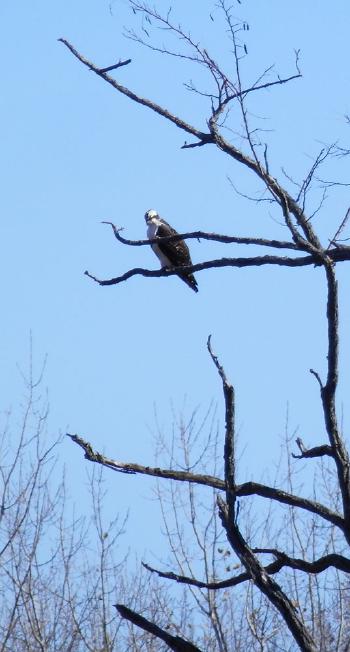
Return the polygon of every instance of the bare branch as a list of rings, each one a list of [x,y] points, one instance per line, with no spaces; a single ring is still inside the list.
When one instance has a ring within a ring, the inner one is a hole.
[[[300,189],[299,193],[296,199],[297,204],[300,200],[303,196],[303,210],[305,210],[305,206],[306,194],[309,187],[316,171],[328,157],[334,148],[334,144],[333,144],[325,148],[322,148],[313,163],[306,177],[302,183]]]
[[[78,436],[67,433],[68,437],[83,449],[85,456],[89,461],[94,462],[118,472],[130,474],[142,474],[155,477],[171,479],[176,481],[187,482],[210,487],[223,491],[227,489],[225,481],[217,477],[204,474],[195,474],[185,471],[181,471],[141,465],[137,463],[127,463],[110,459],[98,452],[94,451],[90,443]],[[300,508],[315,514],[337,526],[341,529],[344,529],[344,521],[340,515],[319,503],[284,491],[279,489],[258,483],[252,482],[247,482],[240,485],[236,485],[234,492],[234,496],[239,496],[258,495],[281,503]]]
[[[319,374],[318,373],[318,372],[313,369],[309,369],[310,373],[315,377],[318,383],[321,390],[323,389],[323,384]]]
[[[328,251],[330,246],[335,243],[344,229],[347,223],[350,216],[350,207],[349,207],[346,212],[345,216],[339,226],[336,232],[330,242],[329,246],[327,250]]]
[[[290,631],[302,650],[305,652],[317,652],[316,645],[296,610],[292,602],[277,583],[273,580],[260,563],[247,543],[244,539],[237,525],[230,516],[230,512],[228,507],[222,499],[218,496],[219,515],[226,532],[228,540],[254,583],[259,589],[278,610],[284,619]]]
[[[211,136],[197,129],[171,113],[162,107],[146,98],[143,98],[122,85],[106,73],[84,57],[64,38],[57,39],[64,44],[78,60],[110,84],[117,90],[128,97],[133,101],[149,108],[174,124],[181,129],[206,142],[211,142]]]
[[[181,471],[170,469],[163,469],[156,467],[145,466],[135,463],[127,463],[113,460],[93,450],[91,444],[78,436],[67,433],[74,443],[78,444],[84,451],[86,459],[104,466],[118,472],[130,474],[142,474],[162,478],[166,478],[180,481],[184,481],[223,490],[225,489],[225,485],[224,481],[214,476],[195,474],[185,471]]]
[[[106,224],[112,227],[115,237],[118,241],[126,245],[133,246],[148,246],[152,244],[159,244],[159,242],[170,242],[188,239],[201,239],[219,242],[229,244],[231,243],[238,244],[257,245],[280,249],[285,249],[300,250],[299,246],[293,242],[286,241],[272,240],[261,238],[230,236],[214,233],[209,233],[201,231],[196,231],[151,239],[131,240],[125,238],[119,234],[125,228],[121,227],[116,227],[111,221],[103,221],[102,224]]]
[[[104,280],[96,277],[86,270],[84,274],[102,286],[116,285],[129,279],[134,276],[140,275],[146,277],[165,277],[174,275],[178,275],[180,271],[183,273],[195,273],[207,269],[229,267],[239,268],[252,267],[259,267],[267,265],[275,265],[294,268],[314,265],[318,266],[322,264],[318,255],[309,255],[296,258],[271,255],[264,255],[264,256],[233,258],[225,258],[217,259],[195,264],[190,266],[183,266],[180,268],[164,268],[157,270],[150,270],[142,268],[135,268],[128,271],[120,276]],[[350,260],[350,247],[338,247],[328,252],[329,258],[337,262],[343,260]]]
[[[143,567],[152,573],[156,573],[159,577],[171,580],[181,584],[186,584],[192,586],[214,590],[220,590],[239,585],[251,579],[249,573],[245,572],[241,573],[238,575],[225,580],[213,582],[204,582],[188,576],[179,575],[175,573],[161,571],[150,566],[149,564],[142,562]],[[264,568],[267,573],[272,574],[277,573],[284,565],[279,561],[275,561]]]
[[[301,508],[316,514],[343,530],[345,525],[344,520],[338,513],[334,512],[327,507],[318,502],[303,498],[276,488],[251,481],[236,485],[235,491],[236,497],[252,495],[258,495],[262,497],[269,498],[278,502],[292,506]]]
[[[302,442],[301,438],[296,438],[296,442],[301,454],[299,455],[292,453],[292,457],[296,459],[309,458],[319,457],[324,456],[329,456],[334,457],[333,452],[331,446],[327,445],[327,444],[314,447],[310,449],[307,449]]]
[[[283,568],[288,567],[308,573],[314,574],[323,572],[329,568],[334,567],[343,572],[350,573],[350,560],[341,555],[333,553],[311,562],[301,559],[295,559],[276,549],[262,548],[253,548],[252,553],[267,553],[275,556],[277,560],[264,567],[264,571],[270,575],[278,573]],[[156,569],[142,561],[142,566],[150,572],[156,574],[161,578],[170,580],[182,584],[213,590],[220,590],[236,586],[251,579],[250,573],[245,572],[238,575],[221,581],[205,582],[189,576],[180,575],[173,572],[167,572]]]
[[[98,71],[101,73],[106,73],[119,68],[127,65],[131,63],[132,60],[130,59],[126,59],[128,60],[120,61],[116,64],[103,68],[102,68]]]
[[[295,201],[264,168],[257,158],[251,158],[226,140],[218,131],[216,122],[219,116],[227,103],[227,99],[223,100],[214,112],[209,121],[210,133],[204,133],[149,99],[143,98],[122,85],[80,54],[66,39],[59,39],[71,52],[78,60],[110,84],[117,90],[134,101],[149,108],[174,124],[179,128],[194,136],[204,143],[214,143],[220,149],[240,163],[252,170],[264,183],[275,199],[293,215],[308,241],[303,243],[305,250],[320,250],[320,243],[302,210]],[[207,60],[212,66],[214,65],[208,54],[205,53]],[[212,74],[223,74],[215,69]],[[242,93],[242,88],[239,83],[238,93]],[[292,231],[295,240],[297,235]]]
[[[308,573],[317,574],[323,572],[329,568],[334,567],[343,572],[350,573],[350,560],[343,556],[335,553],[328,554],[312,562],[307,561],[303,559],[297,559],[291,557],[282,551],[272,548],[256,548],[252,551],[255,553],[263,553],[270,554],[276,557],[276,560],[280,561],[283,565],[283,567],[288,567]]]
[[[173,636],[136,612],[121,604],[116,604],[114,605],[121,617],[128,620],[137,626],[163,641],[169,646],[169,648],[175,652],[201,652],[200,649],[188,641],[179,636]]]
[[[326,429],[333,452],[334,458],[336,463],[338,479],[342,497],[345,526],[343,531],[349,544],[350,542],[350,458],[338,426],[336,411],[336,392],[338,384],[339,331],[338,296],[338,287],[334,267],[331,262],[326,259],[324,265],[326,274],[328,294],[327,301],[328,345],[328,350],[327,361],[328,365],[327,376],[327,381],[321,390],[321,395]]]
[[[231,509],[233,509],[235,500],[234,492],[235,490],[235,456],[234,452],[235,422],[235,398],[234,387],[229,383],[223,367],[219,362],[218,358],[214,353],[211,346],[211,335],[209,335],[207,342],[207,346],[209,353],[222,381],[223,391],[225,403],[225,434],[224,453],[225,475],[226,492],[231,504]]]

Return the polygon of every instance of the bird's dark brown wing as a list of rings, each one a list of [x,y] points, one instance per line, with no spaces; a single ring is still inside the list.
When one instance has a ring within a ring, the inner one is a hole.
[[[190,253],[187,244],[182,240],[178,240],[180,241],[163,242],[159,245],[173,266],[178,266],[191,265],[192,263]],[[157,237],[164,237],[172,235],[177,235],[177,233],[168,223],[164,222],[164,224],[160,225],[157,230]]]
[[[159,247],[174,267],[178,267],[192,265],[190,253],[187,244],[182,239],[177,241],[165,242],[160,243]],[[163,221],[163,224],[158,227],[156,237],[164,237],[172,235],[177,235],[177,233],[167,222]],[[184,273],[178,272],[178,276],[190,287],[196,292],[198,292],[198,286],[195,277],[190,273]]]

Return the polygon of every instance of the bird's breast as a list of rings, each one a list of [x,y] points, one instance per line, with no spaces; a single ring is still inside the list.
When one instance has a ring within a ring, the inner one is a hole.
[[[156,235],[158,227],[156,224],[150,223],[147,228],[147,235],[148,239],[153,239]]]

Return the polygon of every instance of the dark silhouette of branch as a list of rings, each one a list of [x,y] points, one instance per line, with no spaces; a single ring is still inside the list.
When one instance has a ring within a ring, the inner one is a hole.
[[[167,572],[161,571],[150,566],[149,564],[142,562],[143,567],[152,573],[156,574],[162,578],[171,580],[181,584],[186,584],[200,588],[204,588],[212,590],[217,590],[224,589],[238,585],[251,579],[249,573],[245,572],[239,574],[239,575],[220,581],[206,582],[198,580],[192,577],[180,575],[172,572]],[[284,565],[279,561],[275,561],[265,567],[266,572],[273,574],[278,572]]]
[[[320,392],[322,401],[325,425],[329,439],[336,465],[339,485],[341,491],[344,517],[345,522],[344,533],[348,543],[350,543],[350,458],[338,426],[336,411],[336,392],[338,384],[339,331],[338,296],[338,287],[334,267],[331,262],[326,259],[324,265],[326,274],[328,295],[327,302],[328,346],[327,364],[328,364],[326,384],[322,387]]]
[[[276,581],[272,578],[261,564],[243,537],[231,515],[229,506],[218,496],[219,515],[226,533],[229,542],[255,585],[268,599],[273,604],[283,617],[290,631],[301,649],[305,652],[317,652],[317,648],[315,643],[297,612],[292,602],[284,592]]]
[[[316,514],[343,530],[345,525],[343,517],[317,501],[312,501],[289,493],[277,488],[251,481],[236,485],[235,492],[237,497],[252,495],[258,495],[265,498],[270,498],[281,503],[301,508]]]
[[[230,81],[214,59],[178,25],[170,23],[170,10],[165,17],[149,6],[135,0],[129,0],[134,9],[154,18],[162,29],[170,30],[190,48],[190,54],[183,54],[144,43],[150,48],[204,66],[211,76],[215,88],[208,93],[200,93],[191,82],[189,89],[204,96],[211,102],[211,109],[206,121],[210,132],[204,132],[156,103],[135,93],[111,77],[108,72],[127,64],[130,60],[105,68],[99,68],[85,58],[66,39],[59,39],[81,63],[101,77],[116,90],[135,102],[150,109],[193,137],[195,142],[184,143],[183,150],[211,144],[253,172],[263,184],[268,200],[278,204],[292,242],[230,236],[196,231],[169,237],[163,240],[200,238],[225,243],[263,246],[279,249],[290,249],[298,253],[294,256],[269,255],[245,257],[225,257],[179,268],[153,270],[134,268],[117,277],[103,280],[85,271],[85,274],[102,286],[119,284],[136,275],[147,277],[164,277],[184,273],[195,273],[207,269],[226,267],[240,268],[273,265],[288,267],[323,266],[327,284],[327,307],[326,312],[328,331],[327,374],[324,383],[316,371],[310,370],[318,381],[329,443],[307,449],[300,438],[296,441],[301,454],[295,458],[314,458],[329,456],[335,461],[342,500],[343,514],[339,514],[322,504],[269,486],[253,482],[236,485],[234,447],[234,390],[211,347],[210,337],[207,344],[209,353],[222,381],[225,409],[224,479],[213,476],[115,461],[95,452],[90,444],[76,435],[68,435],[83,449],[86,459],[122,473],[140,474],[211,487],[225,494],[225,501],[219,494],[217,500],[220,518],[230,544],[246,571],[223,582],[204,582],[172,573],[163,573],[145,565],[151,572],[157,572],[159,576],[202,588],[216,589],[235,585],[250,579],[276,608],[282,616],[300,648],[306,652],[316,652],[316,645],[292,602],[279,585],[271,576],[286,567],[309,573],[320,573],[331,566],[346,573],[350,573],[350,560],[338,554],[330,554],[310,562],[292,557],[274,548],[251,548],[240,530],[235,505],[237,497],[256,495],[283,504],[305,510],[341,529],[350,545],[350,459],[339,429],[336,412],[336,394],[338,383],[339,334],[338,291],[335,270],[335,263],[350,260],[350,247],[340,246],[336,240],[346,225],[350,214],[348,210],[327,249],[323,247],[312,223],[312,218],[319,208],[311,216],[305,213],[306,196],[315,178],[316,170],[331,153],[342,154],[341,150],[333,145],[322,149],[316,158],[304,180],[298,184],[296,197],[291,196],[270,171],[266,144],[262,155],[255,132],[250,126],[245,99],[250,93],[288,82],[301,76],[296,52],[296,75],[265,83],[269,69],[265,70],[255,83],[246,88],[241,79],[241,60],[246,48],[239,40],[237,25],[225,0],[218,0],[218,5],[224,13],[228,33],[233,45],[234,69],[234,81]],[[115,605],[122,616],[167,643],[171,649],[192,652],[199,650],[184,639],[172,636],[135,612],[122,605]],[[235,100],[240,110],[243,129],[242,136],[247,152],[236,146],[237,139],[232,143],[223,135],[222,130],[230,104]],[[160,239],[132,241],[122,237],[113,223],[108,222],[112,227],[116,239],[127,246],[149,246]],[[258,554],[272,554],[276,559],[266,566],[262,566]],[[130,33],[132,39],[143,42],[136,34]]]
[[[201,650],[193,644],[179,636],[173,636],[163,629],[153,623],[136,612],[121,604],[114,604],[115,607],[122,618],[129,620],[133,624],[163,641],[167,644],[169,648],[175,652],[201,652]]]
[[[182,130],[194,136],[202,143],[212,143],[228,155],[254,172],[266,186],[271,194],[281,206],[285,219],[289,213],[295,218],[296,222],[301,229],[306,239],[303,243],[303,247],[311,253],[322,249],[320,242],[302,209],[290,195],[266,169],[258,159],[250,157],[224,138],[218,129],[217,120],[227,103],[227,100],[222,100],[214,111],[212,116],[209,120],[210,133],[203,132],[156,103],[146,98],[141,97],[126,87],[122,85],[80,54],[66,39],[59,39],[81,63],[101,77],[119,92],[127,96],[133,101],[149,108],[174,124]],[[220,88],[216,75],[219,77],[223,74],[217,69],[216,65],[204,49],[202,54],[215,78]],[[294,241],[302,245],[302,240],[300,236],[292,226],[291,220],[287,219],[286,223],[292,234]],[[228,81],[226,75],[224,79]]]
[[[283,78],[278,77],[277,79],[271,82],[259,83],[273,67],[270,67],[262,74],[256,82],[246,89],[237,90],[223,71],[208,53],[206,49],[201,47],[198,42],[195,42],[189,33],[184,32],[181,27],[170,22],[169,17],[169,12],[165,15],[160,14],[156,9],[144,4],[131,0],[130,4],[135,10],[145,14],[155,20],[161,27],[158,29],[165,29],[174,33],[180,40],[188,45],[193,54],[188,54],[177,51],[170,50],[163,45],[158,47],[143,38],[132,30],[127,30],[125,35],[132,40],[153,51],[180,59],[184,59],[202,66],[208,69],[220,91],[220,81],[224,89],[231,88],[233,91],[231,95],[227,94],[226,99],[228,101],[247,95],[252,92],[266,89],[273,86],[285,84],[302,76],[298,65],[299,59],[299,52],[296,52],[296,74]],[[201,93],[191,86],[190,89],[200,94],[212,98],[220,99],[212,94]]]
[[[109,279],[99,279],[86,270],[84,274],[102,286],[116,285],[129,279],[134,276],[140,275],[146,277],[163,277],[177,275],[179,271],[192,273],[201,271],[207,269],[229,267],[239,268],[252,267],[259,267],[267,265],[274,265],[293,268],[313,265],[318,266],[323,265],[319,255],[311,255],[296,257],[292,257],[271,255],[231,258],[221,258],[178,268],[151,270],[140,268],[134,268],[126,272],[120,276]],[[336,261],[346,261],[350,260],[350,247],[342,247],[336,248],[328,252],[329,259]]]
[[[333,452],[331,446],[327,445],[327,444],[314,447],[310,449],[307,449],[302,442],[301,438],[296,438],[296,442],[301,454],[299,455],[292,453],[292,457],[296,459],[309,458],[319,457],[327,455],[333,457]]]
[[[261,548],[253,548],[252,553],[267,553],[275,556],[277,559],[263,568],[270,575],[278,573],[281,569],[288,567],[308,573],[317,574],[322,572],[332,567],[344,572],[350,573],[350,560],[343,556],[333,553],[311,562],[301,559],[292,558],[284,553],[275,549]],[[161,578],[170,580],[179,583],[212,590],[220,590],[235,586],[245,582],[251,579],[249,573],[245,572],[224,580],[218,581],[207,582],[199,580],[193,577],[177,574],[173,572],[167,572],[156,569],[144,562],[142,562],[143,567],[152,573],[156,574]]]
[[[335,243],[346,226],[350,216],[350,207],[349,207],[346,212],[345,216],[341,222],[338,228],[330,242],[328,249],[332,246],[331,245]]]
[[[128,60],[120,61],[116,64],[103,68],[102,68],[98,71],[101,73],[106,73],[119,68],[127,65],[131,63],[131,59],[126,59]]]
[[[228,540],[232,548],[240,560],[245,569],[247,574],[256,586],[278,610],[284,619],[290,631],[297,642],[306,652],[316,652],[316,646],[303,621],[298,615],[292,602],[277,583],[264,568],[245,540],[238,526],[238,513],[235,508],[235,501],[238,494],[235,482],[234,435],[234,390],[228,381],[223,368],[219,363],[217,358],[212,351],[209,337],[208,342],[208,349],[210,354],[222,380],[226,409],[226,429],[224,453],[225,486],[226,502],[218,494],[217,501],[220,518]],[[231,411],[227,412],[231,405]]]
[[[192,135],[205,142],[211,142],[212,139],[210,134],[204,133],[183,120],[174,115],[156,103],[146,98],[143,98],[118,82],[106,73],[84,57],[64,38],[59,39],[80,62],[94,72],[121,93],[125,95],[135,102],[147,107],[168,120],[184,131]]]
[[[100,453],[93,450],[91,444],[77,435],[66,434],[71,440],[82,448],[87,460],[100,464],[117,472],[131,474],[141,474],[160,478],[164,478],[182,482],[187,482],[210,487],[223,491],[227,490],[225,481],[217,477],[206,474],[195,474],[190,472],[146,466],[135,463],[118,461],[108,458]],[[304,498],[298,496],[273,487],[254,482],[247,482],[234,487],[234,495],[238,497],[243,496],[256,495],[273,500],[280,503],[285,504],[303,509],[317,515],[341,529],[344,529],[344,521],[341,516],[320,503]]]
[[[152,244],[162,242],[171,242],[188,239],[201,239],[230,244],[239,244],[256,245],[282,249],[300,250],[300,246],[292,242],[286,241],[272,240],[261,238],[230,236],[214,233],[210,233],[199,231],[188,232],[169,236],[150,239],[132,240],[124,238],[120,233],[124,227],[116,227],[110,220],[101,222],[112,227],[115,237],[118,241],[126,245],[133,246],[149,246]]]
[[[320,376],[318,372],[313,369],[309,369],[310,373],[315,377],[319,385],[321,392],[323,389],[323,384]]]
[[[253,552],[256,553],[264,553],[273,555],[283,565],[280,567],[288,567],[308,573],[317,574],[323,572],[329,568],[334,567],[343,572],[350,573],[350,560],[344,556],[334,553],[326,555],[312,562],[307,561],[303,559],[297,559],[291,557],[282,551],[272,548],[255,548]]]
[[[207,342],[207,346],[209,353],[222,381],[222,385],[225,403],[225,432],[224,455],[224,473],[225,477],[226,493],[229,499],[233,510],[235,499],[235,456],[234,452],[235,422],[235,394],[233,385],[228,380],[224,368],[219,362],[218,358],[214,353],[211,346],[211,336],[209,336]]]

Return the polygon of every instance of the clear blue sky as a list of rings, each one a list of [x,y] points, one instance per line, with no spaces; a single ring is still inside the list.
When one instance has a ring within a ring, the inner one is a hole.
[[[29,333],[33,334],[34,360],[39,369],[43,356],[48,355],[46,379],[51,403],[50,433],[77,432],[113,458],[153,464],[154,405],[165,430],[171,434],[171,403],[180,410],[186,396],[188,413],[199,404],[204,411],[211,400],[222,402],[219,380],[206,351],[206,337],[212,332],[213,345],[236,387],[239,436],[246,449],[241,478],[260,477],[272,459],[278,458],[288,401],[291,424],[308,444],[321,443],[324,438],[317,384],[307,371],[311,366],[323,373],[325,366],[324,292],[321,271],[277,269],[215,270],[198,273],[199,292],[197,296],[175,277],[164,279],[133,278],[120,286],[101,288],[83,275],[85,269],[105,279],[137,266],[158,267],[154,255],[146,248],[127,248],[115,241],[110,230],[99,223],[106,218],[124,227],[126,237],[145,237],[144,211],[153,207],[180,231],[199,229],[233,234],[287,237],[265,204],[256,206],[235,195],[227,180],[228,175],[242,192],[254,193],[259,187],[248,173],[213,148],[180,150],[186,136],[149,111],[134,105],[77,62],[57,39],[65,36],[88,58],[103,67],[130,56],[133,64],[117,72],[119,80],[202,128],[209,113],[208,101],[188,93],[181,83],[196,78],[197,70],[143,49],[122,37],[123,25],[138,26],[126,2],[97,0],[3,1],[0,6],[2,61],[0,109],[1,151],[1,221],[0,256],[2,307],[0,351],[1,379],[1,410],[17,403],[23,390],[17,364],[26,369],[29,352]],[[300,49],[303,78],[255,97],[250,107],[270,144],[271,173],[281,178],[282,165],[296,180],[304,177],[322,144],[336,141],[349,147],[350,140],[344,114],[349,113],[349,2],[278,2],[258,3],[246,0],[237,9],[237,16],[250,22],[246,40],[249,54],[244,66],[248,86],[271,63],[282,77],[293,73],[294,49]],[[185,3],[174,0],[173,13],[230,71],[234,66],[217,12],[213,23],[209,17],[211,2]],[[108,478],[117,509],[131,508],[130,532],[141,516],[156,507],[149,501],[151,482],[109,473]],[[333,234],[349,205],[349,189],[337,188],[315,220],[323,237]],[[341,271],[344,363],[339,401],[348,415],[349,347],[349,271]],[[70,479],[73,497],[79,497],[87,463],[69,440],[59,449]],[[194,262],[224,255],[248,255],[248,250],[196,241],[190,243]],[[334,160],[326,167],[324,177],[348,181],[348,160]],[[152,534],[145,535],[143,546],[153,545]]]

